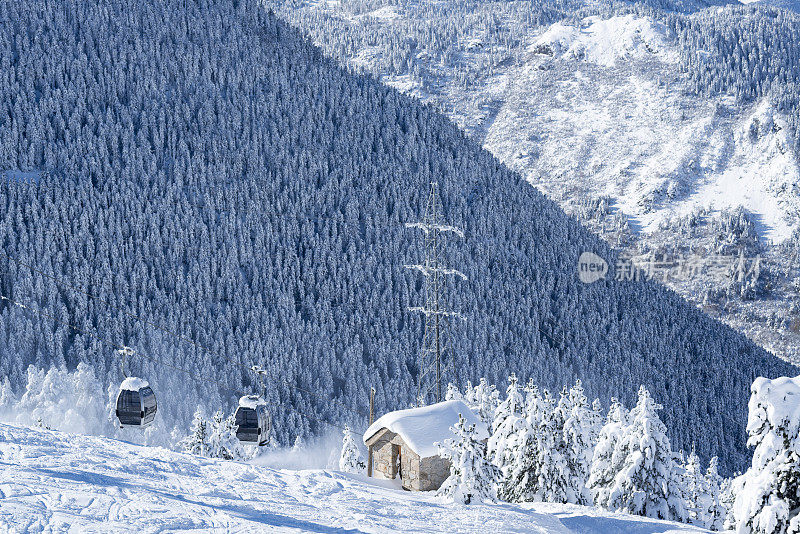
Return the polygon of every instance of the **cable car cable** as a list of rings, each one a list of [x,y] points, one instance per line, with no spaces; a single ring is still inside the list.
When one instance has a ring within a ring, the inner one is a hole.
[[[83,329],[72,324],[61,320],[54,316],[42,311],[14,300],[4,295],[0,294],[0,299],[24,310],[28,310],[38,316],[46,318],[99,341],[117,350],[123,350],[129,347],[111,342],[96,334]],[[225,390],[236,393],[241,396],[242,392],[229,387],[221,382],[212,378],[208,379],[202,379],[186,369],[182,368],[147,355],[137,350],[132,353],[154,363],[165,366],[184,373],[192,379],[199,383],[206,382],[211,382],[215,383]]]
[[[106,299],[93,294],[79,287],[63,281],[33,266],[18,260],[6,253],[0,251],[0,256],[4,257],[15,263],[51,280],[59,287],[72,289],[89,298],[93,299],[121,312],[133,319],[150,326],[204,351],[209,354],[225,360],[246,370],[251,372],[255,371],[255,366],[248,366],[231,358],[210,349],[191,339],[143,318],[138,315],[128,311]],[[289,387],[309,394],[327,401],[332,401],[361,416],[366,417],[367,413],[353,408],[336,399],[327,397],[323,398],[319,394],[291,384],[284,378],[284,382]]]
[[[96,334],[83,329],[72,324],[61,320],[54,316],[25,304],[21,303],[0,293],[0,300],[4,300],[21,309],[29,311],[38,316],[46,318],[82,334],[97,340],[107,345],[116,350],[124,350],[129,348],[129,347],[111,342]],[[235,393],[238,396],[244,396],[243,392],[232,388],[214,379],[204,379],[199,377],[190,371],[147,355],[139,351],[134,351],[130,355],[139,356],[154,363],[168,367],[185,374],[196,382],[201,383],[212,382],[216,384],[223,390]],[[344,431],[343,427],[320,419],[302,412],[296,412],[309,419],[340,429]],[[288,387],[309,393],[313,395],[313,393],[288,383],[288,381],[284,381]],[[355,411],[341,403],[339,403],[350,410]],[[350,431],[356,434],[356,431]]]

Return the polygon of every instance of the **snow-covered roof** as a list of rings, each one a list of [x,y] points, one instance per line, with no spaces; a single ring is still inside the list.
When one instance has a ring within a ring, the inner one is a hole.
[[[239,406],[245,408],[256,409],[260,405],[265,405],[266,403],[260,396],[256,395],[247,395],[239,398]]]
[[[434,444],[455,437],[449,428],[458,422],[459,414],[465,418],[469,424],[475,424],[479,439],[487,439],[489,435],[486,425],[477,417],[462,400],[451,400],[423,407],[396,411],[385,414],[372,424],[363,435],[365,443],[378,432],[384,428],[398,434],[409,447],[423,458],[438,455],[438,448]]]
[[[121,390],[138,391],[144,388],[149,386],[149,382],[144,379],[136,377],[127,377],[122,383],[120,387]]]

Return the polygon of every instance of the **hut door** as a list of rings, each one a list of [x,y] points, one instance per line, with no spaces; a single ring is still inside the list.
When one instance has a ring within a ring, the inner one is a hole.
[[[401,449],[400,445],[396,444],[392,444],[392,461],[393,469],[392,478],[395,478],[399,475],[402,480],[402,467],[401,469],[402,462],[401,453]]]

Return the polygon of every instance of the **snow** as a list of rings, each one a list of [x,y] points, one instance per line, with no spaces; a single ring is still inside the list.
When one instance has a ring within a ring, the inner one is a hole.
[[[242,396],[239,400],[239,406],[244,408],[257,409],[258,406],[266,404],[264,400],[259,396],[255,395],[248,395]]]
[[[259,533],[264,532],[387,532],[432,533],[477,532],[594,533],[617,532],[658,533],[704,532],[689,526],[568,505],[534,504],[467,505],[446,504],[431,493],[412,493],[396,488],[393,481],[381,481],[360,476],[316,469],[295,471],[200,457],[103,438],[76,435],[0,424],[0,532],[169,532],[198,531]]]
[[[353,18],[357,20],[368,17],[385,21],[389,21],[397,19],[401,17],[397,6],[389,5],[382,7],[355,17]]]
[[[120,387],[121,390],[138,391],[146,387],[149,387],[149,381],[136,377],[127,377],[122,383]]]
[[[479,440],[488,439],[489,435],[487,427],[470,409],[462,400],[451,400],[423,407],[396,411],[388,413],[381,417],[368,428],[364,435],[365,442],[380,430],[386,428],[400,435],[407,445],[423,458],[438,455],[438,449],[435,444],[455,437],[450,428],[459,421],[459,414],[465,418],[468,424],[475,424]]]
[[[624,214],[645,241],[665,220],[690,214],[702,206],[714,213],[741,206],[754,216],[760,236],[768,242],[783,243],[800,224],[800,167],[792,151],[792,141],[787,119],[767,98],[745,106],[727,95],[711,98],[692,96],[686,80],[676,67],[677,45],[662,26],[646,18],[630,15],[603,20],[592,16],[578,25],[553,24],[532,42],[527,59],[507,73],[499,108],[494,120],[487,124],[483,145],[508,166],[522,173],[528,181],[568,207],[575,198],[604,196],[610,198],[614,209]]]
[[[595,16],[584,19],[581,28],[560,23],[554,24],[541,35],[528,50],[533,51],[549,49],[557,56],[565,55],[574,59],[586,59],[603,67],[613,67],[621,60],[633,58],[644,58],[654,55],[673,63],[678,62],[678,55],[670,50],[666,45],[666,28],[661,24],[632,15],[627,15],[604,19]]]
[[[776,429],[780,428],[789,435],[797,435],[800,430],[800,376],[798,377],[782,377],[771,379],[760,377],[755,380],[751,388],[750,413],[748,424],[748,433],[752,433],[765,423],[771,428]]]

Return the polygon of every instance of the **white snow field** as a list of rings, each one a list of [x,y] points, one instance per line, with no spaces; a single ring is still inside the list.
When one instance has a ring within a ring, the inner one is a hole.
[[[360,476],[322,470],[279,470],[257,465],[203,458],[110,439],[0,424],[0,532],[257,532],[449,532],[621,533],[656,534],[704,531],[685,525],[605,512],[586,507],[544,504],[518,506],[509,504],[462,506],[443,502],[431,493],[409,493],[396,488],[393,481],[378,481]]]

